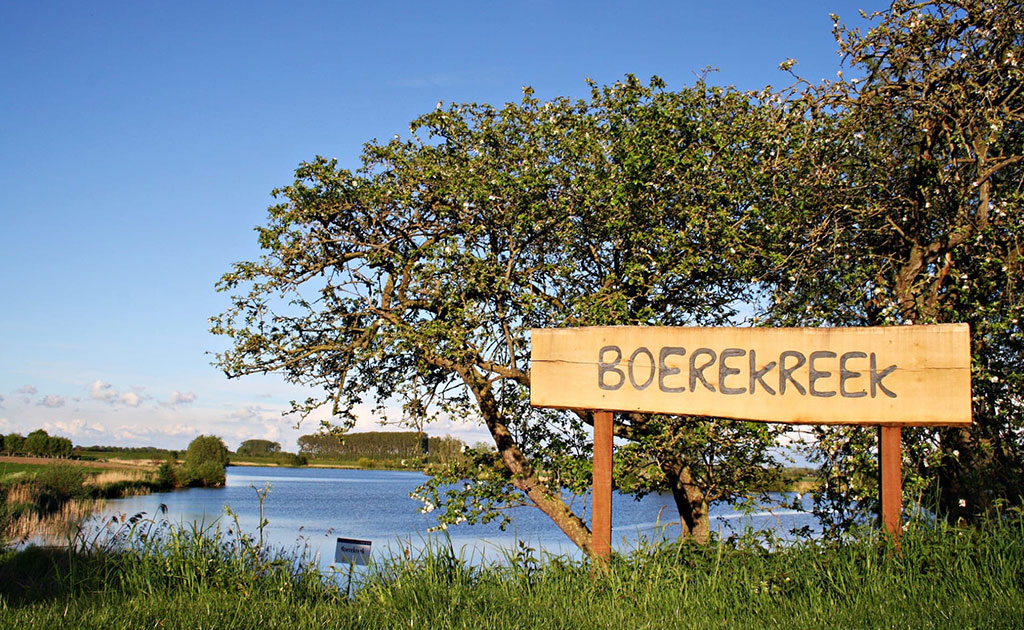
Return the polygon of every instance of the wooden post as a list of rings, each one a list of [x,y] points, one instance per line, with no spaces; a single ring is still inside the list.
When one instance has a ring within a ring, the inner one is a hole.
[[[898,548],[902,529],[901,505],[902,501],[901,478],[901,428],[897,426],[880,426],[880,436],[879,451],[881,474],[881,490],[882,518],[883,526],[892,536]]]
[[[612,432],[613,414],[609,411],[594,411],[594,425],[592,515],[592,546],[594,558],[606,562],[610,558],[611,544],[612,478],[612,459],[613,443]]]

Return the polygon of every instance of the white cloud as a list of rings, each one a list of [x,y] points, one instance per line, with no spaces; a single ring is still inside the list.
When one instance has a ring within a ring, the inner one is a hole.
[[[10,424],[7,418],[3,417],[0,417],[0,432],[7,433],[9,432]]]
[[[85,436],[96,436],[105,432],[105,427],[98,422],[88,423],[82,419],[75,419],[69,422],[63,422],[59,421],[51,423],[45,423],[44,427],[47,431],[61,435],[66,436],[80,437]]]
[[[3,408],[3,404],[5,400],[5,399],[1,394],[0,397],[0,408]]]
[[[262,439],[273,441],[279,441],[281,438],[281,431],[279,426],[271,423],[264,423],[264,432]]]
[[[167,404],[171,406],[182,404],[186,404],[194,402],[196,398],[195,392],[180,392],[176,390],[171,392],[171,394]]]
[[[201,432],[195,427],[187,424],[179,423],[168,425],[162,425],[155,427],[124,427],[112,431],[111,434],[119,439],[132,439],[149,438],[155,436],[164,436],[175,437],[197,435]]]
[[[240,421],[261,422],[265,422],[280,421],[284,419],[280,411],[273,409],[256,405],[248,405],[237,409],[229,414],[229,418]]]
[[[37,393],[38,390],[32,385],[25,385],[15,392],[28,395],[33,395]]]
[[[112,404],[117,398],[118,394],[117,390],[112,389],[111,385],[101,380],[97,380],[89,384],[88,388],[91,399],[101,400]]]
[[[138,407],[141,402],[142,402],[142,398],[135,392],[128,392],[119,397],[119,402],[131,407]]]
[[[42,406],[53,408],[59,408],[65,406],[65,401],[64,397],[58,395],[50,394],[41,399],[38,404]]]

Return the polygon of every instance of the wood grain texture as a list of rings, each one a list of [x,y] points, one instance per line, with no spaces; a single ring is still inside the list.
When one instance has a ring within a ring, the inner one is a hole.
[[[730,328],[602,327],[532,330],[531,403],[536,407],[573,408],[721,417],[771,422],[820,424],[965,425],[971,422],[969,327],[965,324],[862,328]]]
[[[885,528],[898,543],[902,533],[902,471],[901,460],[902,456],[901,431],[900,426],[881,426],[880,431],[879,450],[881,485],[882,521]]]
[[[592,510],[592,539],[593,553],[596,558],[606,559],[610,556],[611,546],[612,490],[613,454],[613,414],[609,412],[594,412],[594,444]]]

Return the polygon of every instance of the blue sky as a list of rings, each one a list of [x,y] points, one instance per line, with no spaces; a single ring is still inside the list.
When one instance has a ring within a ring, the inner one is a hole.
[[[281,416],[289,400],[307,395],[272,375],[229,381],[209,363],[225,342],[207,333],[207,319],[225,308],[228,296],[214,292],[214,284],[233,262],[259,256],[253,227],[264,222],[272,188],[289,183],[298,163],[325,154],[354,169],[364,141],[407,133],[409,121],[441,102],[502,102],[519,100],[522,86],[532,85],[540,98],[587,95],[587,76],[605,85],[632,73],[645,80],[656,73],[674,89],[689,84],[707,66],[719,68],[709,81],[749,89],[790,83],[778,64],[791,56],[807,79],[833,78],[839,66],[829,12],[856,22],[858,9],[881,9],[884,2],[831,0],[700,2],[375,2],[23,2],[0,0],[0,344],[0,434],[43,427],[81,444],[155,445],[181,449],[198,433],[217,433],[233,448],[245,438],[269,438],[294,451],[296,437],[317,427],[314,420],[295,430],[295,419]],[[487,439],[481,428],[454,422],[430,429],[472,441]],[[376,429],[369,419],[359,429]]]

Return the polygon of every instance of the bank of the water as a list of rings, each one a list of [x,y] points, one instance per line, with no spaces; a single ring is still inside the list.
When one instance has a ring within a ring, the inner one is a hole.
[[[0,545],[11,544],[17,545],[34,544],[59,545],[68,543],[74,536],[78,526],[96,512],[103,509],[106,500],[138,495],[168,489],[168,485],[159,481],[156,467],[64,459],[8,456],[0,459]]]
[[[112,518],[138,515],[178,523],[228,527],[235,525],[226,518],[226,508],[236,515],[243,531],[253,534],[262,518],[268,522],[262,532],[266,540],[277,547],[305,549],[318,557],[325,571],[333,561],[335,542],[338,537],[371,540],[377,556],[392,550],[419,549],[440,536],[466,557],[495,559],[521,545],[555,554],[578,555],[578,551],[541,511],[526,506],[509,511],[513,522],[503,531],[496,523],[450,526],[444,534],[427,532],[437,525],[436,512],[409,496],[428,476],[416,471],[245,467],[230,466],[225,487],[213,489],[197,488],[110,501],[96,519],[101,525]],[[613,546],[626,552],[642,542],[675,538],[680,533],[673,500],[670,494],[651,494],[638,501],[627,495],[615,495],[613,505]],[[815,528],[816,520],[809,514],[780,506],[741,512],[729,505],[712,506],[712,529],[726,536],[749,530],[769,529],[784,537],[793,528]],[[572,504],[586,519],[589,502],[586,497],[576,497]],[[776,496],[776,503],[792,503],[795,496]],[[270,488],[261,506],[258,496],[264,488]]]
[[[1018,628],[1024,618],[1024,523],[1019,516],[972,529],[910,524],[899,552],[874,533],[838,545],[812,540],[780,546],[759,538],[715,542],[705,547],[671,544],[641,548],[627,556],[615,556],[607,572],[594,572],[586,562],[562,558],[543,561],[528,553],[513,554],[505,564],[473,565],[459,560],[449,548],[436,548],[428,553],[378,562],[349,597],[346,584],[333,581],[316,565],[263,554],[251,544],[232,545],[230,539],[172,535],[133,550],[89,549],[77,552],[34,549],[0,556],[0,628],[48,627],[345,628],[674,628]]]

